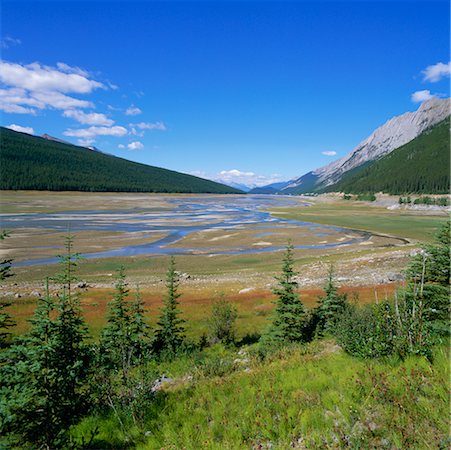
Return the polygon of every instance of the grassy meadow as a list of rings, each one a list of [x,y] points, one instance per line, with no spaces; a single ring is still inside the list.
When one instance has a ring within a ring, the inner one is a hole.
[[[123,419],[121,423],[113,412],[88,418],[74,429],[75,436],[87,435],[98,426],[99,432],[93,443],[98,448],[166,449],[279,449],[348,448],[427,449],[448,448],[448,401],[449,361],[446,347],[436,347],[433,363],[419,357],[411,357],[403,361],[392,358],[377,360],[361,360],[348,355],[331,341],[325,340],[302,346],[293,345],[273,355],[262,363],[252,354],[252,347],[239,354],[223,347],[212,348],[202,356],[181,359],[158,369],[171,379],[135,421]],[[157,368],[150,366],[141,373],[150,373]]]
[[[284,219],[305,221],[367,231],[395,236],[402,238],[423,241],[431,241],[435,230],[447,220],[447,213],[442,211],[435,211],[429,212],[399,209],[390,210],[386,208],[361,202],[339,200],[334,202],[320,203],[313,203],[309,208],[290,208],[272,210],[273,214]]]

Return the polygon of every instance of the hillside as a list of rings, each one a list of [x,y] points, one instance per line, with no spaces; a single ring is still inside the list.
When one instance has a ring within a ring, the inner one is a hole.
[[[379,159],[411,141],[430,128],[446,119],[450,114],[450,98],[444,99],[433,98],[423,102],[417,111],[405,113],[394,117],[378,128],[369,136],[361,142],[349,153],[345,156],[313,171],[303,175],[295,180],[282,190],[282,193],[293,194],[298,194],[315,191],[319,191],[341,181],[343,177],[356,170],[365,164]]]
[[[240,190],[211,181],[173,171],[129,161],[125,159],[93,151],[89,149],[29,135],[13,131],[2,127],[0,131],[0,189],[6,190],[97,191],[126,192],[202,193],[241,193]]]
[[[349,193],[376,192],[383,192],[391,194],[419,193],[444,194],[449,193],[450,179],[449,169],[450,165],[450,136],[449,131],[450,121],[449,117],[411,141],[378,160],[366,164],[346,173],[338,183],[328,187],[326,191],[341,191]]]

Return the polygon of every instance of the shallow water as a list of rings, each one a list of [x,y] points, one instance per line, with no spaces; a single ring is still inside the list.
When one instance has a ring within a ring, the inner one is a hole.
[[[135,208],[105,211],[72,211],[49,213],[21,214],[1,214],[1,228],[11,230],[19,228],[43,229],[59,231],[103,231],[126,232],[167,233],[165,237],[150,243],[121,247],[111,250],[85,254],[85,258],[103,258],[119,256],[150,255],[202,254],[207,255],[217,254],[228,255],[263,253],[280,250],[285,247],[269,245],[263,248],[241,247],[202,247],[198,248],[178,247],[168,247],[191,233],[215,229],[228,230],[275,228],[279,229],[299,227],[299,233],[305,233],[315,236],[327,236],[347,231],[343,228],[278,218],[265,211],[270,208],[296,206],[308,208],[308,204],[300,203],[298,199],[283,196],[241,195],[239,196],[175,196],[167,199],[174,209],[155,209],[149,197],[149,206]],[[370,233],[353,231],[355,235],[340,242],[297,246],[296,248],[330,248],[362,242],[369,239]],[[25,266],[57,263],[57,258],[43,258],[17,262],[15,266]],[[268,236],[274,232],[261,232],[255,236]]]

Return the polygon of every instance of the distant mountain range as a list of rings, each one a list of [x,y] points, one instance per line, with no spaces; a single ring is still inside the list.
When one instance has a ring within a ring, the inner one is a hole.
[[[186,174],[133,162],[88,148],[73,145],[47,135],[38,137],[0,127],[0,190],[50,190],[132,192],[193,193],[244,193],[239,190],[225,185]]]
[[[434,98],[422,103],[418,110],[414,112],[409,112],[393,118],[377,129],[367,138],[355,147],[348,155],[325,166],[305,174],[290,182],[285,186],[278,189],[271,185],[259,188],[260,192],[265,193],[294,194],[340,190],[345,188],[355,190],[351,188],[351,180],[356,181],[361,176],[360,169],[365,168],[366,178],[370,172],[377,167],[384,167],[388,170],[391,163],[401,163],[397,158],[389,158],[387,163],[375,166],[373,162],[382,160],[397,149],[412,141],[450,116],[450,99],[442,99]],[[445,136],[442,132],[425,139],[421,138],[421,159],[417,149],[414,153],[413,161],[409,161],[409,167],[416,167],[409,176],[426,180],[432,176],[431,166],[428,162],[427,154],[430,148],[436,148],[435,158],[441,157],[437,169],[444,174],[435,173],[434,177],[446,177],[449,181],[449,133]],[[416,187],[412,180],[408,180],[403,177],[405,184],[399,183],[395,189],[393,185],[389,188],[397,193],[414,192],[418,189],[423,192],[420,186]],[[377,183],[361,184],[361,188],[369,189],[372,185],[376,189]],[[432,189],[435,181],[430,180],[425,183]],[[439,148],[434,147],[433,139],[438,139]],[[402,176],[400,172],[392,176]],[[433,147],[428,147],[425,143],[429,143]],[[346,179],[346,184],[339,182]],[[400,171],[403,167],[397,167]]]

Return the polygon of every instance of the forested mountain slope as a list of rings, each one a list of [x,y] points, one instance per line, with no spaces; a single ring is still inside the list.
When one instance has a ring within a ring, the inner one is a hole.
[[[186,174],[134,162],[121,158],[94,151],[89,149],[16,132],[5,128],[0,128],[0,189],[9,190],[53,190],[132,192],[201,193],[242,193],[238,189]]]

